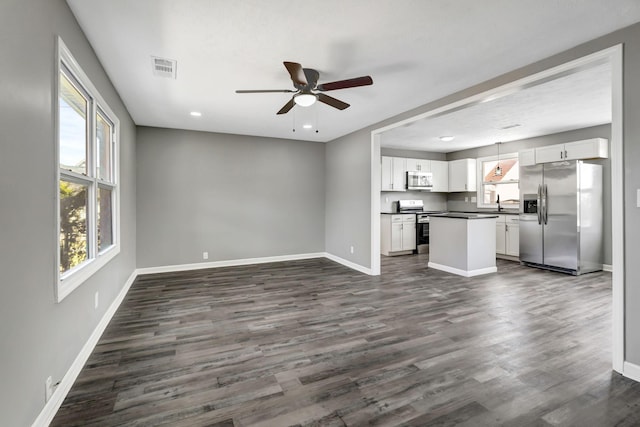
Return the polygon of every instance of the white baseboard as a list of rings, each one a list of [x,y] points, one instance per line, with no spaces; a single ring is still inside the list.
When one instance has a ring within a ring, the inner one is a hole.
[[[603,264],[603,271],[609,272],[613,272],[613,266],[609,264]]]
[[[82,348],[70,367],[67,371],[52,395],[32,425],[32,427],[46,427],[50,424],[63,402],[85,364],[95,347],[98,341],[123,300],[138,274],[136,269],[129,277],[121,290],[112,303],[106,311],[87,341]]]
[[[497,267],[490,267],[482,269],[470,270],[463,270],[452,267],[431,262],[428,262],[427,267],[455,274],[466,277],[470,277],[497,272]]]
[[[373,275],[372,269],[360,265],[344,259],[335,255],[327,253],[322,254],[328,259],[348,267],[355,270],[369,275]]]
[[[622,375],[633,380],[637,382],[640,382],[640,365],[625,361],[624,363],[623,361],[623,370]]]
[[[263,257],[239,259],[219,261],[185,264],[173,265],[141,268],[137,269],[138,274],[149,274],[184,271],[202,269],[247,265],[297,260],[319,258],[324,257],[326,253],[309,253],[303,254]]]

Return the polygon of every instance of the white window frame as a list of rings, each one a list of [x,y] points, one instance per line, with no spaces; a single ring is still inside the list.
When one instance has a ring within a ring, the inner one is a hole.
[[[509,159],[518,159],[518,152],[514,153],[508,153],[502,154],[498,157],[497,155],[477,158],[477,165],[476,169],[477,177],[477,208],[497,209],[498,207],[497,203],[489,204],[484,204],[484,186],[485,184],[483,172],[483,163],[489,161],[493,161]],[[511,180],[505,181],[510,183],[515,182],[519,183],[519,180]],[[504,208],[508,211],[517,209],[511,208]]]
[[[58,37],[57,44],[57,56],[55,70],[55,93],[53,97],[54,124],[55,198],[55,270],[54,277],[56,302],[60,302],[111,260],[120,252],[120,196],[119,173],[119,147],[120,123],[116,115],[109,107],[78,63],[74,58],[62,39]],[[87,120],[90,125],[88,135],[87,160],[88,176],[70,171],[61,170],[59,162],[60,137],[59,108],[60,74],[64,65],[89,98],[89,104],[87,110]],[[88,246],[87,260],[63,273],[60,273],[60,206],[59,185],[61,178],[72,182],[89,183],[87,214],[87,238]],[[96,119],[98,112],[113,125],[112,158],[112,183],[99,180],[96,173],[97,150],[96,135]],[[99,186],[112,189],[112,245],[99,252],[97,244],[97,194]]]

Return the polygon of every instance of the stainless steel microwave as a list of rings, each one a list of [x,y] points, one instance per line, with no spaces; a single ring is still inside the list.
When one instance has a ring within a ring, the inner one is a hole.
[[[427,172],[407,171],[407,179],[406,181],[408,190],[414,190],[431,191],[433,184],[433,177],[432,173]]]

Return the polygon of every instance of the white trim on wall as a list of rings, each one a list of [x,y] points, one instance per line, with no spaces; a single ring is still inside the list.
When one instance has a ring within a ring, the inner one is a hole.
[[[380,202],[381,180],[381,152],[380,135],[372,132],[371,137],[371,223],[372,229],[378,232],[371,232],[371,275],[381,275],[380,240]]]
[[[416,121],[449,113],[475,105],[488,100],[493,100],[579,70],[594,64],[609,61],[612,66],[612,116],[610,150],[612,189],[612,351],[612,369],[626,376],[625,366],[631,366],[624,361],[624,312],[625,308],[624,289],[625,284],[624,271],[624,184],[623,143],[623,44],[614,46],[525,77],[463,99],[373,130],[371,140],[372,171],[377,170],[378,175],[372,174],[372,200],[379,199],[380,180],[379,175],[380,168],[379,159],[381,134],[395,128],[408,125]],[[373,216],[379,216],[379,206],[372,202],[372,214],[371,243],[372,241],[371,266],[380,266],[380,253],[379,249],[380,233],[379,217],[376,221]]]
[[[625,283],[624,220],[624,173],[623,148],[623,45],[619,44],[605,51],[610,60],[612,67],[612,120],[610,145],[612,202],[612,339],[612,364],[614,370],[626,376],[624,359],[625,333],[624,323],[625,313],[625,300],[624,291]]]
[[[321,258],[326,258],[360,272],[370,275],[372,274],[371,269],[326,252],[320,252],[316,253],[312,253],[288,255],[265,257],[228,260],[185,264],[150,267],[140,268],[136,270],[139,275],[195,270],[202,269],[226,267],[247,265],[310,259]]]

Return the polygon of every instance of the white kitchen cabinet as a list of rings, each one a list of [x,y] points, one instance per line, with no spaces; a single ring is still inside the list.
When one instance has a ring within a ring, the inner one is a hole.
[[[529,149],[521,151],[518,154],[519,162],[518,160],[519,166],[528,166],[535,165],[536,163],[535,153],[535,149]]]
[[[381,253],[388,256],[393,255],[399,255],[412,253],[416,248],[416,214],[383,214],[381,217]]]
[[[448,192],[476,192],[476,159],[461,159],[448,162]]]
[[[519,217],[515,215],[498,215],[496,222],[496,254],[501,255],[506,255],[515,257],[519,257]]]
[[[432,161],[430,160],[406,158],[406,170],[409,171],[428,172],[432,172],[432,165],[431,167]]]
[[[448,162],[443,161],[431,160],[431,170],[433,179],[433,183],[432,192],[449,192],[449,183],[448,174],[449,169]]]
[[[504,255],[506,250],[506,222],[505,215],[499,215],[496,221],[496,254]]]
[[[510,256],[519,257],[519,218],[516,216],[506,216],[505,231],[505,254]]]
[[[381,191],[406,191],[406,159],[394,157],[382,156],[381,159]]]
[[[546,163],[567,160],[573,160],[599,158],[608,158],[608,141],[603,138],[591,138],[593,139],[584,140],[563,144],[535,148],[535,159],[536,163]]]

